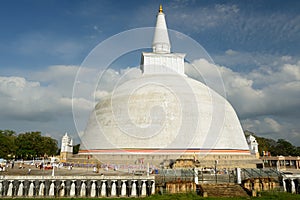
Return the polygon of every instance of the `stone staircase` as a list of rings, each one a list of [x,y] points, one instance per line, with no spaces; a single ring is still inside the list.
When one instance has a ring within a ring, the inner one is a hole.
[[[249,196],[245,190],[239,185],[237,184],[232,184],[228,183],[226,184],[202,184],[198,185],[199,193],[204,197],[249,197]]]

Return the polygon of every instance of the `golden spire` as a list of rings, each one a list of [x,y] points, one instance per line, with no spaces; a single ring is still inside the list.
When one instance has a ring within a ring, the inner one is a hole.
[[[160,3],[159,12],[159,13],[163,13],[162,3],[161,5]]]

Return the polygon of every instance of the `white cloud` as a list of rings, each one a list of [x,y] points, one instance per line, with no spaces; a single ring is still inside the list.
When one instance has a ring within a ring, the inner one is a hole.
[[[0,125],[2,128],[25,131],[27,131],[23,129],[40,130],[45,133],[50,134],[59,139],[63,133],[67,131],[77,137],[77,132],[74,125],[72,109],[75,108],[74,116],[79,117],[85,127],[89,114],[92,110],[100,97],[108,94],[116,85],[135,77],[141,73],[137,68],[128,68],[117,71],[110,69],[106,70],[101,78],[97,77],[102,73],[96,70],[77,66],[56,65],[50,66],[44,70],[29,73],[28,77],[12,76],[4,76],[0,77],[0,104],[5,106],[0,107],[1,116]],[[72,94],[76,75],[79,69],[82,80],[76,82],[78,87],[74,96]],[[95,89],[93,93],[89,93],[90,89]],[[95,90],[100,88],[106,88],[103,90]]]
[[[230,56],[235,55],[238,53],[238,52],[231,49],[227,49],[229,50],[225,51],[226,54]]]
[[[0,104],[4,106],[0,107],[1,116],[0,125],[3,129],[10,129],[18,131],[32,131],[39,130],[45,133],[52,134],[55,138],[60,138],[63,133],[67,131],[76,134],[72,113],[72,104],[76,105],[83,110],[91,110],[94,104],[83,97],[81,98],[72,98],[72,93],[75,76],[79,67],[77,66],[68,66],[61,65],[57,66],[49,66],[46,70],[33,72],[28,75],[28,77],[12,76],[4,76],[0,77]]]
[[[281,60],[285,62],[291,61],[292,57],[290,56],[283,56],[282,55]]]
[[[168,14],[168,21],[172,21],[175,25],[177,23],[184,26],[184,29],[189,31],[192,30],[196,32],[198,32],[209,29],[217,27],[226,21],[230,20],[238,15],[239,9],[237,5],[221,4],[216,4],[216,5],[205,7],[199,7],[197,6],[192,9],[190,7],[188,10],[184,10],[181,8],[176,9],[178,10],[172,10],[173,12]],[[185,23],[188,21],[190,23]]]
[[[215,7],[217,11],[217,12],[229,14],[233,12],[234,13],[238,13],[239,11],[239,9],[237,5],[230,5],[220,4],[216,4]]]
[[[257,119],[253,119],[249,118],[241,121],[242,124],[244,129],[246,130],[250,130],[253,132],[276,139],[282,138],[282,132],[280,131],[288,131],[283,129],[284,127],[279,122],[274,119],[270,117],[264,117]],[[275,136],[276,138],[273,137]]]
[[[34,81],[29,81],[22,77],[0,77],[0,100],[1,105],[6,105],[1,107],[2,118],[5,117],[15,117],[24,120],[32,120],[36,117],[38,121],[42,120],[47,120],[50,118],[64,106],[58,101],[59,93],[50,89],[46,87],[41,86],[40,82]],[[46,114],[44,117],[40,117],[44,114]],[[66,111],[64,108],[62,111]],[[48,116],[46,113],[49,113]]]
[[[136,68],[129,68],[118,71],[109,68],[103,75],[100,80],[96,80],[95,74],[102,74],[91,69],[86,69],[75,66],[71,66],[57,65],[48,67],[46,70],[33,73],[28,77],[0,77],[0,103],[5,106],[0,107],[1,117],[1,126],[5,128],[8,123],[11,126],[27,127],[26,123],[30,123],[34,127],[48,133],[56,134],[58,138],[66,131],[70,132],[70,127],[74,126],[72,111],[72,106],[77,108],[80,113],[89,113],[100,98],[108,94],[114,87],[128,80],[140,76],[140,70]],[[226,96],[232,104],[241,119],[242,124],[244,128],[261,134],[279,138],[284,138],[295,141],[299,140],[299,124],[291,121],[294,119],[300,119],[300,114],[296,111],[300,110],[300,62],[283,64],[275,68],[264,66],[249,73],[242,73],[236,72],[224,66],[209,63],[205,60],[201,59],[193,62],[193,66],[199,66],[199,70],[202,77],[188,64],[186,69],[189,76],[212,83],[213,82],[224,84]],[[72,97],[73,86],[78,68],[83,75],[79,85],[79,90],[75,97]],[[87,93],[87,88],[96,88],[92,93]],[[87,116],[85,116],[84,123],[87,121]],[[288,135],[281,135],[286,132]],[[216,90],[221,89],[216,86]],[[76,131],[74,127],[72,131]]]
[[[202,77],[199,77],[195,70],[187,70],[187,74],[202,81],[204,76],[206,80],[215,81],[219,77],[217,73],[212,73],[215,72],[213,68],[217,69],[223,81],[226,92],[226,96],[237,112],[242,121],[244,129],[251,130],[260,134],[266,134],[269,136],[278,138],[285,138],[291,141],[296,142],[293,138],[297,136],[289,134],[293,132],[297,134],[300,127],[297,122],[295,123],[290,123],[293,118],[300,118],[300,113],[296,112],[300,110],[300,62],[293,64],[288,63],[279,65],[275,67],[264,66],[249,73],[238,73],[224,66],[221,66],[209,63],[205,60],[202,59],[192,62],[193,65],[198,67]],[[191,68],[187,63],[187,69]],[[300,137],[298,133],[298,142]],[[287,134],[283,137],[283,133]]]
[[[67,107],[70,108],[73,106],[79,107],[80,109],[85,110],[89,112],[93,109],[94,105],[94,103],[84,98],[70,98],[62,97],[64,98],[60,98],[59,101],[62,105]]]
[[[264,121],[269,127],[272,132],[279,132],[281,130],[281,126],[278,122],[271,118],[267,117],[263,119],[265,120]]]
[[[110,93],[107,91],[103,90],[99,91],[101,90],[96,90],[98,91],[95,91],[94,95],[96,100],[99,100],[104,97],[108,95]]]
[[[0,77],[0,91],[4,96],[9,97],[13,97],[13,98],[17,96],[25,90],[27,90],[31,88],[36,88],[40,86],[39,82],[28,82],[22,77]]]
[[[255,112],[255,111],[259,112],[262,108],[262,105],[255,100],[262,99],[264,95],[261,90],[257,90],[253,88],[253,80],[249,79],[243,75],[239,73],[235,72],[228,68],[210,63],[203,59],[195,61],[192,64],[198,67],[202,77],[204,77],[204,83],[206,84],[223,96],[228,98],[229,100],[238,111],[242,115],[247,115]],[[187,74],[192,77],[197,78],[198,74],[194,71],[187,71]],[[220,84],[224,85],[225,92],[221,92]],[[189,69],[189,67],[186,68]]]
[[[267,53],[251,52],[245,52],[229,49],[224,52],[217,54],[213,55],[213,58],[214,62],[219,64],[220,65],[226,66],[237,71],[241,71],[247,73],[257,70],[260,70],[260,73],[262,73],[262,70],[266,73],[272,69],[276,68],[281,67],[286,64],[297,64],[300,58],[298,55],[298,57],[294,56],[294,57],[288,55],[282,56],[278,56],[271,54]]]
[[[273,114],[275,110],[278,114],[288,108],[291,109],[291,106],[300,106],[299,98],[300,100],[300,62],[296,64],[285,64],[275,69],[263,67],[258,70],[255,70],[247,74],[235,72],[228,68],[227,67],[215,65],[221,75],[225,86],[227,97],[242,116],[247,115]],[[193,65],[199,66],[201,73],[201,75],[206,77],[206,79],[215,80],[216,78],[216,74],[212,74],[210,69],[212,69],[212,64],[202,59],[194,62]]]

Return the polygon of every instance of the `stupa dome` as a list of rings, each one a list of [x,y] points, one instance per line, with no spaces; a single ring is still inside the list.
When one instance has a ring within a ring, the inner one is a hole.
[[[91,114],[86,129],[82,138],[83,149],[81,154],[115,154],[132,153],[136,155],[145,154],[161,154],[165,155],[186,153],[191,154],[197,153],[236,154],[250,155],[249,148],[238,118],[232,106],[226,99],[204,84],[188,77],[184,71],[184,60],[185,54],[179,53],[172,53],[164,14],[161,7],[157,19],[152,48],[154,52],[143,52],[141,60],[141,72],[140,77],[132,79],[116,86],[113,92],[100,100]]]
[[[91,115],[83,138],[83,144],[87,144],[88,149],[93,150],[123,149],[151,150],[155,151],[161,149],[187,149],[243,150],[250,151],[247,143],[238,118],[233,108],[227,100],[202,83],[188,77],[174,74],[156,74],[152,75],[141,75],[141,77],[128,81],[117,87],[113,93],[101,99],[95,108]]]

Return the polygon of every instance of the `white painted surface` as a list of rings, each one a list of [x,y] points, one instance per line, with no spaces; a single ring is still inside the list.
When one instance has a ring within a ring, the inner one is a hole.
[[[241,168],[236,168],[236,174],[237,180],[237,184],[241,184],[242,180],[241,179]]]
[[[72,153],[73,151],[73,141],[71,137],[67,135],[69,134],[66,133],[65,134],[62,138],[61,147],[61,152],[67,152]]]
[[[115,181],[113,181],[111,191],[111,196],[115,197],[116,195],[116,185]]]
[[[153,52],[149,53],[143,52],[142,55],[141,64],[140,68],[141,68],[143,74],[153,74],[170,73],[174,73],[184,75],[184,60],[185,54],[179,53],[170,53],[170,49],[171,47],[169,39],[167,27],[164,14],[161,9],[157,16],[157,21],[152,46]]]
[[[258,144],[256,139],[253,135],[249,135],[247,138],[247,142],[251,153],[252,154],[256,155],[254,154],[258,153]]]
[[[19,197],[23,196],[23,182],[21,182],[18,189],[18,193],[17,196]]]
[[[34,195],[34,184],[35,183],[31,182],[29,187],[28,196],[29,197],[35,196]]]
[[[121,191],[121,196],[126,196],[126,182],[124,181],[122,181],[122,185],[121,188],[122,186]]]
[[[94,181],[93,182],[91,188],[91,197],[96,197],[96,185]]]
[[[10,182],[7,193],[7,196],[10,197],[13,195],[13,184],[14,183]]]
[[[101,192],[101,196],[104,197],[106,196],[106,183],[104,182],[102,182]]]
[[[234,110],[228,101],[207,86],[190,78],[178,75],[145,75],[133,80],[128,81],[116,88],[113,94],[102,99],[96,106],[91,115],[82,139],[83,148],[92,149],[139,148],[145,149],[158,148],[176,148],[180,149],[184,148],[217,149],[228,149],[249,150],[244,134],[237,116]]]
[[[146,181],[143,181],[142,185],[142,189],[141,196],[146,196],[147,192],[146,191]]]
[[[83,182],[81,186],[80,196],[83,197],[87,196],[86,195],[86,185],[84,181]]]
[[[155,182],[152,183],[151,194],[155,194]]]
[[[44,192],[45,186],[43,182],[40,184],[39,192],[39,196],[42,196],[40,197],[44,196]]]
[[[170,53],[170,47],[171,47],[168,34],[167,27],[165,19],[165,15],[163,12],[159,12],[157,16],[157,19],[155,31],[152,45],[153,51],[153,52],[158,53]]]
[[[132,185],[131,196],[134,197],[137,195],[136,187],[136,183],[134,181]]]
[[[70,197],[74,197],[75,195],[75,191],[76,187],[75,189],[75,185],[74,181],[71,185],[70,193]]]
[[[142,54],[141,69],[143,74],[171,74],[175,73],[176,74],[185,75],[184,72],[184,60],[185,54],[177,53],[160,54],[154,53],[149,53],[143,52]]]
[[[55,186],[53,181],[50,186],[49,192],[49,196],[52,197],[55,195],[54,192],[54,188]]]

